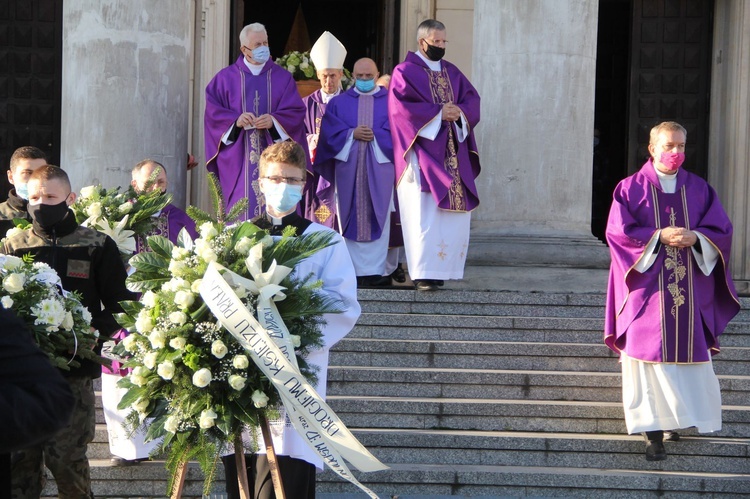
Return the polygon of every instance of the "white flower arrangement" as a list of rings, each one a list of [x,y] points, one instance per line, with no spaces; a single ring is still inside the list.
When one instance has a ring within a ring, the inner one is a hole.
[[[234,337],[220,326],[197,290],[210,262],[216,262],[225,270],[263,286],[276,267],[283,265],[291,270],[296,263],[332,243],[329,232],[296,237],[290,229],[276,242],[263,230],[248,222],[230,226],[225,220],[232,220],[244,207],[239,202],[226,217],[220,209],[218,221],[192,206],[187,212],[196,220],[200,237],[193,241],[184,230],[175,245],[162,236],[150,236],[147,241],[151,251],[137,254],[129,262],[136,270],[128,279],[128,288],[143,293],[140,302],[122,302],[124,313],[117,319],[130,333],[114,350],[122,357],[130,357],[124,364],[133,371],[118,384],[127,390],[119,405],[121,409],[132,408],[128,423],[137,428],[146,417],[153,421],[147,428],[147,439],[164,438],[157,452],[166,453],[172,477],[184,459],[198,459],[207,477],[211,477],[216,456],[227,443],[234,442],[244,429],[257,426],[260,420],[278,417],[279,395]],[[284,273],[278,284],[286,298],[276,304],[281,318],[291,334],[296,336],[294,352],[301,373],[314,382],[317,372],[304,361],[308,352],[321,346],[322,314],[338,312],[339,305],[323,297],[316,282],[307,282]],[[256,317],[257,296],[236,284],[237,296]],[[210,490],[210,478],[203,485]],[[180,269],[177,276],[169,270]]]
[[[136,250],[135,236],[144,236],[154,229],[155,223],[153,216],[161,211],[171,200],[171,195],[155,191],[136,193],[132,186],[121,192],[119,187],[111,189],[106,189],[99,185],[84,186],[80,191],[80,195],[71,207],[75,214],[78,223],[108,235],[116,242],[125,262]]]
[[[97,344],[98,333],[91,330],[91,314],[81,303],[79,296],[73,292],[68,292],[62,289],[60,279],[54,269],[42,262],[34,262],[30,255],[23,258],[0,254],[0,305],[6,309],[12,309],[24,321],[42,350],[47,354],[54,366],[64,370],[79,367],[82,359],[91,360],[100,364],[109,363],[94,352],[93,347]]]

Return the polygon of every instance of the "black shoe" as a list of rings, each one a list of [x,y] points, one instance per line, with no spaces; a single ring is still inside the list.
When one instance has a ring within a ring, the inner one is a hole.
[[[110,459],[111,466],[131,466],[139,464],[139,463],[147,460],[149,458],[141,458],[130,460],[115,456]]]
[[[663,437],[663,441],[676,442],[680,440],[680,436],[678,432],[674,431],[664,431]]]
[[[357,288],[364,288],[383,287],[391,285],[391,280],[390,276],[369,275],[371,276],[357,276]]]
[[[443,287],[444,285],[444,280],[434,280],[435,284],[440,287]]]
[[[435,280],[425,279],[420,280],[415,280],[414,282],[416,290],[421,291],[433,291],[437,290],[439,286]]]
[[[667,454],[663,442],[657,441],[648,441],[645,455],[647,461],[659,461],[667,459]]]
[[[391,273],[390,277],[396,282],[400,283],[404,283],[406,279],[405,274],[405,272],[400,263],[397,268]]]

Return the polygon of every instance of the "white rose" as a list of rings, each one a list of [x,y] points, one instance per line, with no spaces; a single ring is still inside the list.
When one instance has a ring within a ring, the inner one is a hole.
[[[172,258],[172,259],[176,259],[178,260],[183,259],[190,255],[190,251],[184,248],[177,246],[173,247],[171,254]]]
[[[147,409],[149,404],[149,399],[139,398],[136,402],[132,404],[132,408],[138,412],[141,413],[145,413]]]
[[[233,359],[233,366],[238,369],[245,369],[249,366],[249,362],[247,356],[243,355],[236,355]]]
[[[156,294],[150,290],[145,293],[141,296],[141,301],[146,307],[151,308],[156,307],[158,300]]]
[[[166,334],[162,331],[153,331],[148,337],[151,344],[152,348],[156,349],[160,349],[165,347],[166,339]]]
[[[202,411],[200,416],[199,423],[200,428],[204,429],[208,429],[214,426],[217,415],[212,409],[207,409]]]
[[[0,304],[2,304],[2,307],[6,309],[10,309],[13,305],[14,301],[13,300],[10,296],[3,296],[0,300]]]
[[[122,340],[122,341],[124,348],[129,352],[134,352],[137,344],[136,335],[132,334],[131,334],[127,336]]]
[[[99,217],[102,213],[102,206],[100,202],[93,202],[86,210],[86,214],[91,217]]]
[[[220,340],[215,340],[211,346],[211,352],[216,358],[221,359],[229,352],[225,344]]]
[[[175,304],[184,310],[189,308],[195,301],[195,298],[192,292],[183,290],[181,290],[176,292],[174,300]]]
[[[246,378],[242,376],[236,375],[230,375],[228,379],[229,384],[234,390],[241,391],[245,386],[246,382]]]
[[[11,271],[16,269],[23,265],[23,261],[21,258],[11,255],[0,255],[0,259],[2,262],[1,267],[7,270]],[[38,262],[34,264],[35,268],[38,264]]]
[[[140,387],[144,386],[148,381],[147,377],[149,373],[148,369],[141,366],[137,366],[133,371],[130,376],[131,382],[136,385]]]
[[[183,312],[177,311],[178,312],[173,312],[169,314],[169,321],[177,325],[182,325],[186,323],[188,319],[187,315]]]
[[[169,344],[172,348],[176,350],[183,350],[186,344],[186,339],[182,337],[175,337],[170,340]]]
[[[23,290],[26,279],[24,274],[16,273],[10,273],[3,281],[3,288],[10,293],[13,294]]]
[[[267,248],[273,245],[273,240],[272,236],[268,235],[267,235],[262,238],[261,243],[261,244],[263,248]]]
[[[206,368],[202,368],[194,373],[192,379],[193,384],[200,388],[207,387],[212,380],[212,375],[210,370]]]
[[[156,362],[158,354],[157,352],[148,352],[143,358],[143,363],[148,369],[153,370],[156,364]]]
[[[252,395],[251,398],[255,407],[260,408],[267,406],[269,398],[266,394],[261,391],[255,390]]]
[[[19,234],[25,232],[21,229],[17,227],[13,227],[6,232],[6,238],[11,238]]]
[[[138,314],[136,319],[135,326],[137,331],[143,334],[150,332],[153,328],[154,322],[150,314],[150,311],[146,309],[142,309]]]
[[[125,202],[118,206],[118,211],[123,214],[126,214],[133,210],[133,203],[129,202]]]
[[[301,337],[302,336],[298,335],[291,334],[290,337],[292,341],[294,348],[299,348],[301,344]]]
[[[161,377],[166,380],[171,380],[174,375],[175,371],[175,364],[171,361],[167,360],[159,364],[157,370],[157,374]]]
[[[308,62],[304,62],[304,61],[299,65],[300,69],[307,69],[309,66]]]
[[[190,289],[193,293],[197,294],[201,291],[199,289],[202,283],[202,279],[196,279],[192,284]]]
[[[182,290],[190,289],[190,283],[182,278],[175,277],[161,286],[164,291],[176,292]]]
[[[186,264],[184,262],[176,260],[171,260],[168,266],[168,270],[175,276],[184,274],[187,268]]]
[[[74,325],[74,319],[72,314],[69,310],[68,312],[66,312],[65,316],[61,324],[61,326],[64,330],[69,331],[73,329]]]
[[[92,186],[88,186],[81,188],[80,193],[80,197],[85,199],[91,197],[95,194],[97,190],[96,186],[90,185]]]
[[[247,255],[251,248],[253,244],[251,239],[247,237],[242,237],[236,244],[234,250],[238,253],[243,255]]]
[[[212,222],[205,222],[200,226],[199,230],[201,237],[206,240],[209,240],[219,234]]]
[[[169,416],[165,422],[164,427],[165,430],[173,434],[177,432],[179,421],[176,416]]]

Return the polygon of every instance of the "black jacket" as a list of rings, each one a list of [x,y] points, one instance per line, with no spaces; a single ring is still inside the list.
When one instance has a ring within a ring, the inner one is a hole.
[[[81,294],[83,305],[87,307],[92,316],[92,326],[98,330],[104,340],[121,329],[112,314],[123,311],[118,303],[125,300],[137,300],[137,295],[127,290],[125,283],[127,274],[116,243],[108,236],[89,228],[78,226],[73,211],[69,210],[64,219],[48,231],[34,224],[32,228],[5,240],[4,245],[4,253],[21,257],[26,254],[32,254],[35,261],[45,262],[55,269],[61,279],[63,288],[69,291],[76,291]],[[101,367],[91,361],[83,361],[81,367],[64,373],[68,376],[86,376],[95,378],[101,375]]]

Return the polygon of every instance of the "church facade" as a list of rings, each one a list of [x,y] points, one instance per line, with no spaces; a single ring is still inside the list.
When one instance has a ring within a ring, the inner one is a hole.
[[[372,56],[386,73],[416,46],[416,25],[431,16],[446,23],[449,42],[446,57],[469,75],[482,97],[482,120],[476,131],[483,168],[479,183],[481,204],[473,214],[469,264],[604,267],[609,254],[598,236],[613,184],[643,164],[649,127],[670,118],[688,127],[688,168],[705,177],[716,189],[735,226],[732,272],[742,293],[750,292],[750,221],[747,197],[750,181],[750,55],[743,47],[750,45],[750,0],[376,0],[377,18],[364,16],[361,28],[372,35],[359,56]],[[4,60],[17,62],[0,67],[0,78],[8,80],[0,132],[3,158],[7,159],[14,148],[37,140],[56,157],[78,187],[96,182],[108,185],[126,185],[132,165],[147,156],[166,164],[177,201],[208,208],[203,152],[204,88],[214,74],[234,60],[238,50],[236,33],[252,14],[256,0],[82,0],[75,2],[54,1],[45,16],[54,18],[50,43],[59,45],[59,60],[21,65],[24,50],[8,42]],[[27,83],[59,65],[59,112],[23,114],[25,98],[44,98],[43,86]],[[301,0],[276,3],[307,11],[335,11],[336,1]],[[23,35],[24,19],[6,19],[10,42]],[[321,20],[310,13],[307,25],[310,38],[316,39]],[[187,173],[184,160],[189,150],[200,160],[200,167]],[[331,31],[352,19],[331,14]],[[44,7],[38,6],[20,14],[36,19]],[[283,22],[259,20],[271,29],[282,30]],[[45,137],[34,135],[34,130],[46,130],[51,124]],[[601,153],[595,156],[594,137]]]

